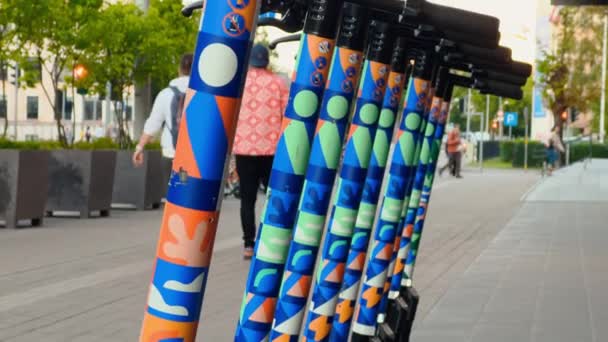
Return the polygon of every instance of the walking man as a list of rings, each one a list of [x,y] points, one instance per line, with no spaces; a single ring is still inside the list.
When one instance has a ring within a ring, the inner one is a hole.
[[[439,172],[440,176],[446,169],[450,168],[452,175],[458,178],[462,178],[461,173],[462,152],[463,148],[462,142],[460,134],[460,128],[459,124],[455,124],[453,128],[448,135],[447,146],[447,150],[449,159],[448,163],[444,166],[440,168]]]
[[[172,166],[175,153],[180,119],[183,113],[184,108],[185,94],[189,84],[189,76],[192,68],[193,58],[193,54],[187,54],[182,56],[179,68],[179,77],[171,81],[168,87],[162,90],[156,98],[150,115],[146,122],[140,139],[133,156],[133,162],[135,166],[141,166],[144,162],[144,152],[145,146],[153,140],[155,135],[162,129],[161,137],[163,178],[163,184],[167,186],[171,175]]]

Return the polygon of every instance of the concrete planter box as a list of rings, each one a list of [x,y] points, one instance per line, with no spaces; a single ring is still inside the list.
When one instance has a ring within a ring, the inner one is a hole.
[[[31,220],[32,226],[42,226],[47,196],[48,183],[49,151],[4,150],[0,150],[0,220],[4,220],[7,228],[16,228],[20,220]]]
[[[108,216],[111,208],[113,186],[116,161],[116,151],[103,150],[93,151],[67,150],[51,151],[49,166],[49,188],[46,209],[48,214],[52,216],[54,212],[78,212],[81,218],[90,217],[92,212],[99,212],[100,216]]]
[[[140,168],[135,168],[132,163],[132,151],[118,151],[115,171],[112,201],[114,207],[124,208],[124,205],[134,206],[137,210],[152,209],[158,209],[161,203],[161,199],[166,185],[163,185],[162,176],[161,151],[145,151],[145,163]]]

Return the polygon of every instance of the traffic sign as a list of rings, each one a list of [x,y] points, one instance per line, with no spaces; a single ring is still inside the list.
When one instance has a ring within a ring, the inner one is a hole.
[[[517,127],[518,125],[518,113],[514,112],[506,112],[504,118],[504,126],[507,127]]]

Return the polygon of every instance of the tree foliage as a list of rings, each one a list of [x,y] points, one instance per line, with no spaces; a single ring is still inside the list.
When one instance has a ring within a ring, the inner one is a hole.
[[[556,123],[561,123],[561,114],[569,108],[575,108],[582,112],[593,110],[598,107],[601,94],[601,73],[602,39],[603,29],[602,20],[606,8],[590,6],[591,7],[563,7],[560,12],[560,22],[555,31],[555,45],[552,50],[543,52],[543,57],[538,63],[538,70],[541,75],[539,81],[543,89],[543,97],[554,116]]]
[[[518,126],[513,128],[512,134],[516,137],[525,135],[525,123],[523,116],[525,108],[528,108],[529,116],[532,102],[532,94],[533,82],[531,77],[523,88],[524,96],[522,100],[503,99],[503,112],[517,112],[519,116]],[[463,132],[466,128],[468,105],[468,89],[458,87],[454,89],[453,100],[450,112],[450,121],[453,123],[459,123]],[[472,113],[483,113],[485,121],[487,95],[483,95],[476,91],[472,91],[471,96],[471,109]],[[500,99],[495,96],[489,96],[490,112],[490,123],[497,118],[498,113],[500,109]],[[471,116],[471,131],[477,132],[482,130],[481,123],[481,118],[478,116]],[[464,108],[461,110],[459,103],[459,99],[464,99]],[[487,130],[485,125],[483,131]]]
[[[61,119],[59,104],[55,102],[56,93],[60,90],[66,68],[74,61],[79,59],[91,41],[82,33],[87,32],[89,25],[95,22],[104,0],[38,0],[34,1],[12,0],[2,0],[2,9],[8,17],[10,23],[14,26],[15,42],[18,46],[19,56],[15,59],[24,66],[23,80],[28,87],[39,83],[46,98],[53,109],[56,122],[59,140],[63,146],[68,145]],[[50,77],[50,87],[44,80],[41,71]]]
[[[125,147],[130,142],[123,116],[123,101],[135,84],[152,80],[156,83],[165,85],[177,72],[180,55],[193,50],[198,29],[198,18],[186,19],[181,14],[182,0],[152,0],[147,14],[133,4],[120,1],[111,5],[102,0],[1,0],[0,5],[0,26],[5,22],[14,28],[11,33],[13,39],[10,43],[19,54],[9,57],[25,67],[22,81],[28,86],[40,85],[49,103],[53,108],[60,142],[67,145],[60,113],[59,103],[55,103],[55,94],[67,84],[80,88],[87,88],[89,93],[105,96],[108,83],[112,85],[112,95],[119,132],[119,143]],[[89,75],[83,79],[74,79],[71,72],[77,64],[85,65]],[[41,66],[43,74],[49,76],[50,82],[40,82],[41,76],[37,66]],[[0,63],[3,59],[4,38],[0,35]]]

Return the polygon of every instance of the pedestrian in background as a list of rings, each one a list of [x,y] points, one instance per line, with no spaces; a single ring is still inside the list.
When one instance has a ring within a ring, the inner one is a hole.
[[[552,173],[555,169],[559,167],[559,162],[561,159],[561,154],[565,152],[565,149],[560,136],[560,126],[556,125],[552,130],[549,139],[546,144],[546,152],[548,171],[548,175],[552,175]]]
[[[267,188],[271,171],[276,148],[281,131],[282,115],[287,104],[289,90],[283,79],[268,69],[269,63],[269,51],[265,46],[258,44],[253,47],[250,59],[250,67],[247,77],[237,128],[233,153],[236,158],[236,167],[240,182],[241,207],[240,212],[244,244],[244,259],[252,259],[256,233],[255,206],[260,184]]]
[[[87,143],[89,143],[91,140],[92,135],[91,134],[90,126],[88,126],[87,125],[86,130],[84,134],[84,138]]]
[[[163,184],[168,184],[172,173],[172,167],[177,141],[180,120],[184,110],[185,94],[189,85],[189,81],[193,60],[193,54],[184,54],[181,59],[178,78],[172,80],[167,88],[163,89],[156,97],[151,113],[144,126],[143,132],[133,155],[133,162],[135,166],[141,166],[144,162],[144,152],[145,146],[153,140],[155,135],[162,130],[161,136],[163,179]]]
[[[466,147],[462,142],[460,131],[460,124],[455,124],[453,128],[448,135],[446,146],[447,151],[449,160],[447,164],[440,168],[439,172],[440,176],[445,170],[449,168],[453,177],[462,178],[461,173],[462,154]]]

